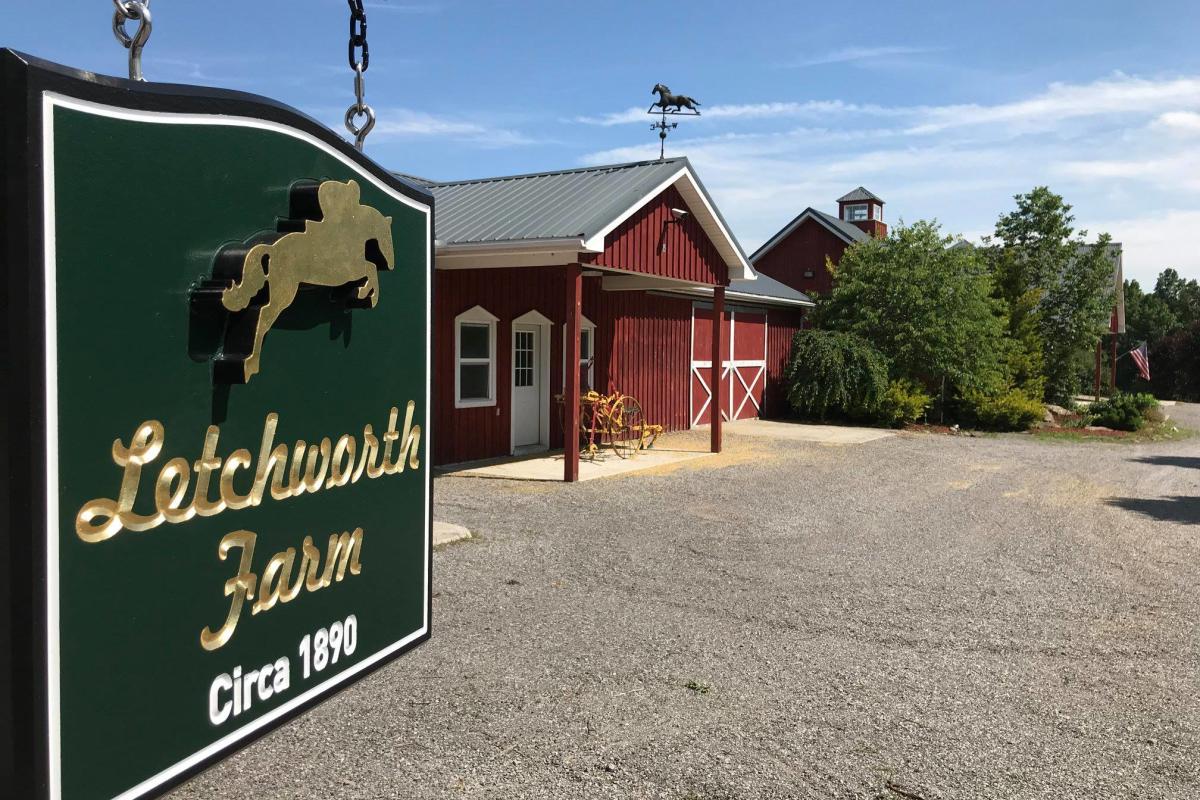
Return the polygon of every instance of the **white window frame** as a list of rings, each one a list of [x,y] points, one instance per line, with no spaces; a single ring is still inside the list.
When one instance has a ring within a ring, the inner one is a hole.
[[[581,314],[580,321],[580,332],[587,330],[591,353],[585,354],[581,348],[579,366],[587,365],[588,387],[595,390],[594,370],[596,339],[596,324]],[[563,391],[565,392],[567,377],[567,326],[563,325]]]
[[[496,352],[498,317],[477,305],[455,317],[455,323],[454,377],[455,391],[455,408],[461,408],[496,406],[496,369],[497,365]],[[487,325],[489,334],[489,355],[487,359],[477,358],[462,359],[461,354],[461,332],[463,324],[480,325]],[[461,368],[462,364],[473,365],[487,364],[489,368],[488,387],[488,397],[463,399],[461,395]]]
[[[853,222],[860,221],[867,221],[870,217],[869,203],[856,203],[854,204],[847,204],[844,208],[844,220]],[[862,214],[861,218],[855,217],[853,213],[861,208]]]

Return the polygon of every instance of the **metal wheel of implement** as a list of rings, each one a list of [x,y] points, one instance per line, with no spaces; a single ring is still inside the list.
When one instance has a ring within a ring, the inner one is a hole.
[[[623,459],[631,457],[637,449],[637,434],[633,428],[635,417],[640,418],[640,404],[633,398],[626,396],[622,396],[614,403],[610,419],[610,428],[611,444],[614,451],[618,456]]]

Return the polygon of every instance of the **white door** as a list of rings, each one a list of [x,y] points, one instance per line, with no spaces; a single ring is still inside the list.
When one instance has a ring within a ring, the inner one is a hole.
[[[539,326],[516,325],[513,329],[512,387],[513,449],[541,444],[541,416],[543,383],[540,334]]]

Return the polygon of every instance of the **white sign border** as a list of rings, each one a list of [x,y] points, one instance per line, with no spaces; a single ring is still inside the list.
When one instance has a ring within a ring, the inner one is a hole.
[[[147,123],[183,125],[205,125],[255,128],[289,136],[316,148],[344,164],[387,195],[425,214],[427,236],[425,317],[427,329],[431,328],[432,294],[431,248],[433,237],[431,208],[388,186],[337,149],[311,135],[281,123],[245,117],[215,114],[146,111],[107,105],[44,90],[42,110],[44,277],[45,322],[46,504],[47,606],[47,711],[49,743],[49,795],[52,800],[61,800],[61,763],[59,593],[58,421],[55,205],[54,140],[54,109],[60,107],[107,117]],[[369,657],[116,796],[113,800],[135,800],[187,771],[337,685],[341,684],[429,632],[431,563],[430,556],[430,479],[425,484],[424,609],[420,628]],[[430,470],[431,344],[427,336],[424,442],[426,470]]]

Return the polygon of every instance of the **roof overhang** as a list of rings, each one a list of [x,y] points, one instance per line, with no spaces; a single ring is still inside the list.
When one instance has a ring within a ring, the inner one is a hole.
[[[726,265],[730,280],[754,280],[757,276],[752,266],[708,196],[686,159],[674,172],[633,201],[618,214],[605,221],[602,227],[594,233],[565,238],[508,240],[464,243],[444,243],[435,240],[435,266],[440,269],[451,269],[554,266],[587,261],[589,256],[604,252],[606,237],[670,186],[678,191]]]
[[[532,267],[564,265],[579,262],[584,254],[588,252],[582,237],[557,239],[529,240],[456,244],[443,244],[435,241],[435,267],[439,269],[458,269]]]
[[[606,236],[670,186],[674,186],[696,216],[697,220],[722,257],[727,266],[730,280],[753,280],[757,275],[710,199],[686,160],[678,170],[627,207],[627,208],[585,241],[586,248],[592,252],[603,252]]]
[[[738,303],[748,305],[765,305],[798,308],[810,308],[815,306],[814,301],[775,297],[726,289],[725,296],[727,303]],[[712,287],[703,287],[694,286],[686,288],[672,290],[674,293],[703,298],[711,300],[714,293]]]
[[[756,262],[803,224],[809,220],[814,221],[843,241],[850,245],[855,241],[843,231],[832,225],[813,209],[809,207],[796,217],[787,225],[778,232],[752,255],[751,260]]]

